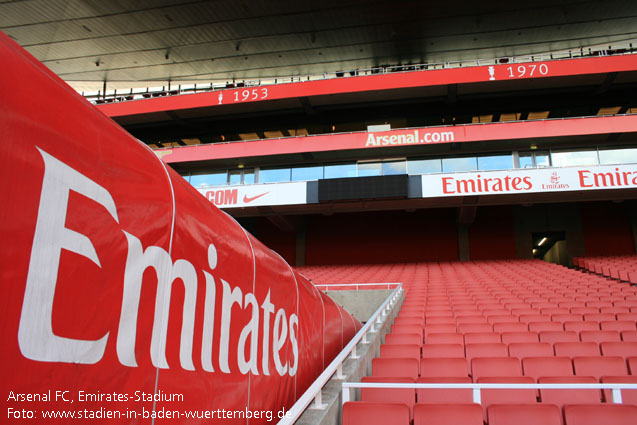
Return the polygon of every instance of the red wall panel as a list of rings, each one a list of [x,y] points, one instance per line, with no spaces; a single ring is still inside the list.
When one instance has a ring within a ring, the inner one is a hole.
[[[513,215],[511,206],[499,206],[495,207],[478,207],[474,223],[470,226],[469,233],[470,259],[475,260],[498,259],[511,259],[516,258],[515,239],[513,219]]]
[[[606,255],[618,255],[631,254],[635,253],[634,243],[629,218],[629,209],[626,203],[598,202],[581,204],[582,226],[584,235],[585,251],[585,255],[589,256]]]
[[[413,212],[395,211],[343,214],[328,216],[308,216],[307,233],[307,265],[344,264],[362,264],[431,261],[452,261],[458,259],[457,230],[455,222],[456,214],[455,209],[433,209]]]

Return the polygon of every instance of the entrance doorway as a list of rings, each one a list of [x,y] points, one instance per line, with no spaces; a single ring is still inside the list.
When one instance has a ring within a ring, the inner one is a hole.
[[[532,251],[533,258],[537,258],[549,262],[566,266],[569,264],[567,245],[566,239],[564,231],[550,231],[548,232],[534,232],[532,235],[533,246]]]

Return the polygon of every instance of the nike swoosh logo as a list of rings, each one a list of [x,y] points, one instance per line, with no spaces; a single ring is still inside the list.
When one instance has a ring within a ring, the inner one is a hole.
[[[257,196],[249,197],[246,195],[244,195],[243,200],[244,203],[249,203],[253,201],[270,193],[271,192],[266,192]]]

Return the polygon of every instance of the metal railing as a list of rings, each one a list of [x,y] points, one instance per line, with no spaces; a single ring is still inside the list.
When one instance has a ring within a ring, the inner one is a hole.
[[[284,418],[279,421],[277,425],[291,425],[297,420],[309,405],[313,402],[313,407],[319,409],[323,409],[327,406],[323,404],[321,391],[335,373],[338,379],[344,379],[345,377],[342,372],[343,364],[348,358],[356,359],[360,358],[357,354],[356,348],[359,342],[365,344],[369,343],[366,338],[368,333],[374,333],[378,331],[375,328],[376,324],[381,324],[389,312],[394,307],[402,292],[402,284],[399,284],[373,314],[366,323],[334,359],[290,409]]]
[[[355,290],[357,291],[362,289],[359,288],[368,289],[371,287],[380,287],[374,289],[385,288],[385,286],[387,290],[395,288],[401,284],[397,283],[353,283],[351,284],[314,284],[314,286],[322,290],[326,291],[330,290],[330,287],[337,288],[346,288]]]
[[[342,404],[351,401],[350,392],[351,388],[371,388],[434,389],[472,389],[473,395],[473,403],[481,404],[481,389],[567,389],[571,390],[582,389],[607,389],[612,390],[612,402],[618,404],[622,404],[621,390],[626,389],[637,390],[637,384],[615,383],[601,383],[579,384],[565,383],[543,384],[518,384],[508,383],[504,384],[494,383],[485,384],[473,383],[471,384],[465,383],[369,383],[345,382],[342,385]]]
[[[599,46],[583,47],[575,49],[519,56],[512,56],[487,59],[480,59],[413,64],[388,65],[364,69],[356,69],[317,74],[313,74],[279,77],[266,77],[257,79],[231,80],[206,83],[182,84],[171,86],[170,82],[164,86],[88,92],[81,91],[81,95],[93,103],[97,104],[128,101],[147,98],[240,88],[244,88],[293,83],[349,77],[392,73],[434,70],[478,66],[521,63],[589,57],[631,54],[635,52],[631,42],[626,45],[603,47]]]

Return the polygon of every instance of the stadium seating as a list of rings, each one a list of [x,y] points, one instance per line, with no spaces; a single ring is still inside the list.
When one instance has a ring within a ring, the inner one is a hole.
[[[410,407],[410,420],[413,419],[413,407],[416,402],[416,392],[414,388],[410,389],[396,388],[392,389],[380,388],[361,388],[361,401],[368,402],[375,402],[380,403],[384,402],[393,403],[403,403]],[[412,378],[390,377],[363,377],[360,382],[367,383],[413,383],[416,381]]]
[[[442,389],[438,388],[434,389],[426,389],[420,388],[416,390],[416,395],[417,403],[473,403],[473,397],[471,388],[461,389]],[[472,382],[471,378],[466,376],[464,377],[422,377],[417,380],[417,383],[463,383],[467,384]]]
[[[562,425],[562,414],[558,406],[550,404],[527,403],[529,404],[516,404],[492,405],[487,409],[488,425],[536,425],[540,424],[545,425]]]
[[[585,376],[593,376],[599,380],[602,376],[620,376],[628,374],[625,360],[623,358],[615,356],[605,356],[601,357],[574,357],[573,362],[574,370],[576,375]]]
[[[355,402],[348,402],[343,405],[342,420],[342,425],[384,425],[388,424],[405,425],[410,425],[410,410],[408,405],[401,403],[375,402],[353,401]]]
[[[597,425],[601,424],[624,425],[634,425],[637,417],[637,407],[629,405],[603,404],[597,405],[570,405],[564,406],[564,411],[565,425]]]
[[[543,403],[558,405],[560,408],[567,404],[600,403],[602,395],[600,389],[571,389],[567,390],[559,389],[540,389],[539,391],[542,404]],[[597,379],[593,377],[579,376],[564,376],[560,377],[539,377],[538,383],[546,384],[569,383],[574,384],[597,383]]]
[[[574,375],[571,359],[567,357],[529,357],[522,360],[523,375],[531,377],[537,380],[541,377],[553,377],[570,376]]]
[[[404,270],[411,270],[408,279],[394,274],[391,280],[403,282],[406,290],[405,301],[390,333],[381,347],[380,357],[373,360],[371,380],[431,383],[634,383],[637,379],[637,290],[594,274],[586,274],[541,262],[520,260],[403,265]],[[636,423],[637,390],[622,390],[623,406],[611,405],[611,391],[594,389],[563,390],[481,389],[481,406],[472,404],[472,389],[418,389],[389,396],[386,389],[362,392],[363,400],[376,401],[374,410],[385,403],[399,413],[396,420],[380,413],[367,421],[367,416],[355,414],[366,425],[383,418],[389,423],[408,422],[413,408],[413,424],[435,423],[433,418],[441,418],[442,423],[477,423],[488,419],[487,425],[559,424],[564,425],[613,424]],[[398,266],[374,266],[378,273],[368,275],[374,281],[381,281],[385,271]],[[628,411],[632,422],[625,422]]]
[[[445,404],[420,404],[415,406],[414,413],[414,425],[427,425],[434,424],[457,425],[483,425],[483,419],[482,408],[476,404],[449,403]],[[394,422],[387,422],[389,424]]]

